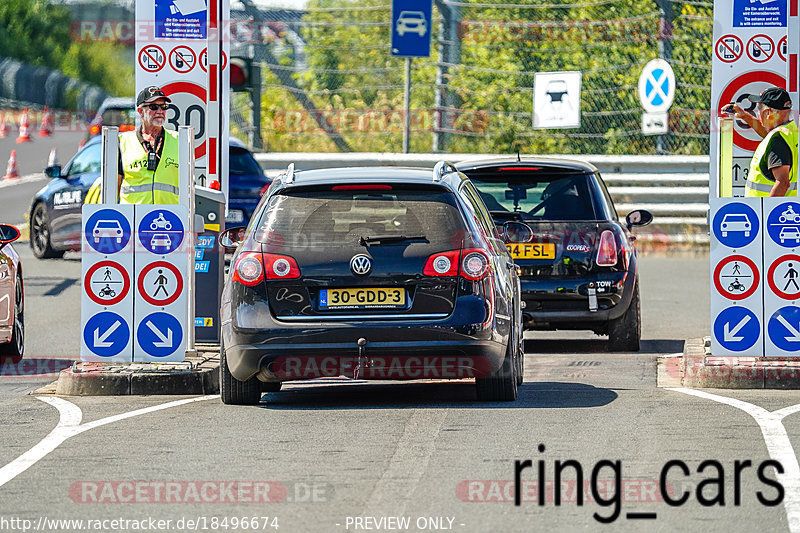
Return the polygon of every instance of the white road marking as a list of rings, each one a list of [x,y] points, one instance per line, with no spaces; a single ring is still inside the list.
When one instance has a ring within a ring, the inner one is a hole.
[[[35,174],[29,174],[16,179],[0,179],[0,188],[8,187],[24,183],[27,183],[39,180],[46,180],[45,176],[41,173]]]
[[[425,409],[416,409],[405,424],[403,433],[397,443],[395,451],[386,469],[376,484],[365,507],[365,514],[375,514],[376,510],[401,516],[412,497],[418,483],[424,474],[430,459],[436,447],[436,442],[442,425],[447,415],[447,410],[432,411]]]
[[[55,449],[70,437],[101,426],[129,418],[177,406],[200,401],[219,398],[219,394],[174,401],[103,418],[93,422],[81,424],[82,413],[79,407],[69,401],[56,397],[36,397],[40,400],[53,406],[59,411],[60,419],[56,427],[40,442],[13,461],[0,468],[0,487],[28,469]]]
[[[800,533],[800,465],[782,422],[783,418],[800,411],[800,404],[787,407],[772,412],[755,405],[740,400],[691,389],[683,388],[667,388],[670,390],[722,403],[746,412],[753,417],[761,429],[769,454],[772,459],[780,462],[784,469],[783,475],[776,472],[776,477],[785,489],[784,503],[790,533]]]

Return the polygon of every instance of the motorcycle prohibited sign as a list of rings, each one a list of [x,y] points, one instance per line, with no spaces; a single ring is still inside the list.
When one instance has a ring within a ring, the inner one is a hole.
[[[106,306],[110,306],[118,303],[124,299],[130,290],[130,278],[127,271],[118,263],[114,261],[100,261],[91,266],[84,277],[84,289],[86,294],[91,300],[100,305]]]
[[[793,301],[800,298],[800,255],[791,254],[787,254],[774,261],[770,266],[767,273],[767,281],[774,294],[783,299]]]
[[[723,296],[731,300],[743,300],[753,295],[759,287],[760,277],[758,266],[749,258],[742,255],[732,255],[722,260],[715,269],[713,278],[717,291]]]

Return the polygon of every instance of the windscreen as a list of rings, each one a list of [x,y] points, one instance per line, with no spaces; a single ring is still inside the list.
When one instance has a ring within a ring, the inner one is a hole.
[[[103,124],[107,126],[134,125],[135,123],[135,111],[130,108],[108,108],[102,113]]]
[[[487,178],[470,176],[482,199],[494,217],[522,220],[538,221],[597,220],[586,175],[555,176],[549,175],[516,176],[511,179],[502,176]]]
[[[238,148],[230,148],[229,171],[231,174],[244,175],[250,175],[263,176],[263,171],[258,163],[249,151]]]
[[[270,201],[261,218],[255,237],[258,242],[266,243],[277,239],[284,243],[284,250],[311,245],[318,248],[358,245],[361,239],[387,236],[417,238],[416,242],[426,242],[440,249],[454,249],[453,242],[463,235],[465,227],[452,193],[436,190],[385,190],[375,191],[353,190],[332,191],[315,191],[291,192],[274,196]],[[386,245],[393,245],[395,241],[387,241]]]

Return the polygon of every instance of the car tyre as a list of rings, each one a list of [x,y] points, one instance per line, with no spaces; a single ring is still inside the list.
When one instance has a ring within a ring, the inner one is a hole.
[[[611,351],[625,352],[640,351],[641,325],[641,317],[639,289],[637,282],[629,307],[622,316],[609,322],[609,347]]]
[[[257,405],[262,397],[261,384],[255,376],[246,381],[239,381],[231,374],[228,367],[224,347],[221,343],[220,352],[220,391],[222,402],[228,405]]]
[[[49,223],[44,203],[38,202],[32,213],[30,221],[30,245],[34,256],[39,259],[62,258],[66,251],[55,250],[52,246]]]
[[[517,393],[518,379],[516,373],[518,363],[517,350],[518,350],[517,343],[513,341],[516,331],[516,327],[512,326],[503,363],[498,370],[484,377],[478,377],[475,381],[478,400],[483,401],[515,401],[517,397]]]
[[[0,355],[4,358],[9,358],[13,363],[17,363],[22,359],[24,352],[24,342],[25,338],[24,331],[24,290],[22,276],[18,271],[17,277],[15,295],[15,304],[14,323],[12,337],[9,343],[0,344]]]

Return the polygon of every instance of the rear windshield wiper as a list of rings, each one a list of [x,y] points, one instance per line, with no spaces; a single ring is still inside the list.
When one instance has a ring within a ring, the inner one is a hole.
[[[382,235],[378,236],[361,236],[359,239],[359,243],[365,247],[368,243],[379,243],[400,242],[414,240],[425,240],[427,236],[421,235],[414,236],[396,235]]]

